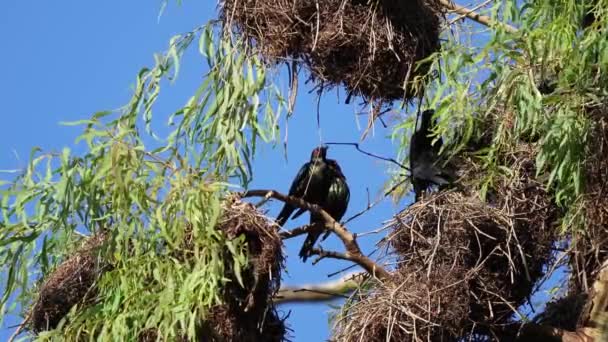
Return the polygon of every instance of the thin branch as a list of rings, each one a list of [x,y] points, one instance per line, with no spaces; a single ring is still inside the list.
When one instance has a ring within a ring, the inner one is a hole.
[[[285,240],[302,235],[308,233],[313,230],[318,229],[320,224],[307,224],[302,226],[301,226],[288,231],[286,231],[279,233],[280,238],[284,240]]]
[[[384,195],[380,198],[371,203],[368,202],[368,206],[350,217],[344,222],[345,224],[355,219],[371,209],[382,201],[391,194],[400,186],[407,181],[407,178],[404,179],[396,184],[383,194]]]
[[[293,286],[288,286],[280,289],[273,299],[274,302],[282,304],[286,303],[303,302],[319,302],[332,300],[338,298],[348,298],[348,294],[359,288],[365,278],[359,273],[351,273],[339,279],[324,283]]]
[[[384,157],[365,151],[360,148],[358,143],[347,143],[333,142],[329,142],[325,144],[328,145],[344,145],[353,146],[360,152],[367,155],[375,158],[393,163],[397,165],[401,168],[407,170],[405,171],[410,171],[410,169],[396,160],[392,158],[388,158]]]
[[[352,264],[354,265],[350,265],[344,268],[334,272],[327,275],[327,277],[332,277],[338,274],[349,270],[357,266],[356,264]],[[376,249],[371,252],[367,254],[367,257],[371,257],[378,249]]]
[[[15,331],[10,337],[8,340],[8,342],[13,342],[21,332],[23,329],[28,323],[31,318],[32,314],[33,311],[31,309],[30,311],[25,318],[19,325]]]
[[[502,26],[507,32],[512,33],[517,33],[518,29],[510,25],[503,23],[497,22],[493,20],[489,17],[478,13],[473,10],[467,8],[462,6],[451,3],[449,0],[440,0],[440,2],[444,7],[479,23],[486,26],[491,27]]]
[[[329,258],[343,260],[355,262],[356,263],[357,261],[353,259],[354,258],[344,253],[336,251],[325,250],[318,248],[313,248],[309,251],[311,255],[316,255],[317,257],[318,258],[313,261],[313,265],[319,263],[322,259]]]
[[[343,255],[346,259],[357,263],[371,275],[381,280],[387,279],[391,276],[389,272],[369,258],[362,254],[361,250],[357,243],[356,238],[348,229],[335,220],[325,211],[319,206],[315,204],[311,204],[299,198],[292,196],[287,196],[276,191],[272,190],[250,190],[240,194],[240,198],[251,197],[271,197],[299,208],[305,209],[322,217],[324,221],[326,229],[336,234],[344,244],[346,251]]]

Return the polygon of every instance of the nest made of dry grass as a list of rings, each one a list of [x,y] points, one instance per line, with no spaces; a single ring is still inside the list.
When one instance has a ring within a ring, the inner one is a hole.
[[[529,144],[521,144],[514,150],[501,156],[501,162],[511,167],[512,174],[497,179],[485,200],[479,198],[475,186],[479,183],[480,167],[472,158],[460,157],[460,188],[427,195],[394,218],[388,240],[395,253],[398,263],[394,280],[356,302],[337,326],[337,340],[354,341],[359,337],[355,332],[365,332],[365,341],[456,341],[465,337],[476,339],[483,337],[491,339],[501,331],[501,327],[512,322],[517,308],[524,304],[533,291],[535,283],[543,276],[543,267],[551,261],[553,244],[557,233],[555,227],[559,212],[541,183],[535,180],[535,148]]]
[[[608,203],[606,199],[608,195],[608,101],[604,105],[588,109],[587,116],[591,124],[589,132],[588,143],[585,149],[586,157],[584,165],[585,178],[584,185],[586,190],[579,207],[584,216],[585,225],[582,230],[573,232],[572,241],[572,249],[570,261],[573,273],[570,285],[572,292],[587,292],[604,262],[608,257]]]
[[[239,283],[232,256],[228,250],[224,254],[225,277],[229,279],[222,292],[223,303],[211,309],[200,325],[198,335],[200,341],[258,341],[277,342],[286,340],[287,328],[284,321],[277,312],[271,299],[279,289],[281,272],[284,262],[282,251],[282,242],[275,222],[261,213],[251,204],[240,200],[234,196],[228,196],[222,204],[222,215],[216,228],[225,234],[228,239],[236,239],[244,235],[248,250],[249,266],[239,271],[243,284]],[[186,263],[195,252],[196,247],[190,225],[177,255],[173,256]],[[157,334],[156,329],[146,329],[140,335],[140,342],[156,340]]]
[[[224,202],[223,215],[218,229],[226,234],[229,239],[244,235],[247,242],[250,267],[240,272],[245,286],[238,284],[232,265],[232,258],[225,258],[226,262],[225,266],[228,271],[226,275],[232,280],[225,285],[223,297],[224,304],[212,309],[203,327],[203,335],[210,341],[237,341],[250,342],[259,341],[270,342],[286,340],[287,329],[284,319],[280,318],[271,300],[280,287],[280,274],[284,261],[282,250],[282,242],[275,223],[261,213],[251,204],[232,197]]]
[[[200,324],[200,341],[284,341],[287,330],[283,319],[279,317],[270,299],[278,291],[280,284],[280,273],[284,260],[282,253],[282,243],[274,222],[263,215],[253,205],[240,201],[233,197],[228,197],[223,203],[222,214],[217,229],[223,232],[230,240],[244,235],[248,246],[249,266],[241,271],[243,286],[238,283],[233,266],[233,258],[227,250],[224,256],[225,264],[225,276],[230,280],[223,290],[224,304],[214,308]],[[57,267],[40,286],[38,299],[31,308],[31,329],[36,333],[43,331],[54,329],[75,304],[88,305],[97,295],[96,281],[108,268],[107,259],[98,254],[107,238],[107,234],[98,234],[89,238],[64,262]],[[183,262],[189,262],[196,246],[191,231],[185,235],[179,254],[171,255]],[[140,341],[158,340],[158,331],[154,328],[149,328],[142,331],[139,336]]]
[[[246,39],[269,61],[276,62],[296,60],[302,63],[311,73],[310,77],[320,88],[344,85],[349,95],[361,96],[367,100],[388,102],[399,99],[409,99],[417,95],[410,83],[417,76],[422,76],[428,72],[428,66],[417,69],[415,63],[439,50],[439,36],[441,19],[445,10],[438,0],[393,1],[389,0],[224,0],[220,6],[220,16],[225,25],[233,28]]]
[[[348,342],[371,341],[415,341],[414,336],[431,341],[451,341],[461,333],[461,328],[467,316],[468,291],[467,284],[461,281],[461,273],[465,271],[452,264],[437,264],[429,272],[409,266],[399,268],[389,280],[373,288],[372,292],[358,293],[352,303],[347,303],[343,314],[337,322],[332,341]],[[450,298],[467,299],[465,303],[448,300]],[[439,328],[435,319],[445,324]],[[460,284],[466,286],[453,286]]]
[[[75,304],[86,305],[98,294],[94,285],[99,276],[106,270],[107,265],[99,254],[100,250],[107,238],[107,234],[99,233],[86,239],[78,249],[65,261],[56,268],[39,287],[37,299],[32,306],[31,313],[30,328],[36,333],[54,329]]]

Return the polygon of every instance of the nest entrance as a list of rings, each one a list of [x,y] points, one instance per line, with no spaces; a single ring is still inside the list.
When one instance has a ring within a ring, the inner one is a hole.
[[[368,102],[389,102],[400,99],[410,99],[417,95],[414,85],[416,77],[425,75],[429,70],[428,65],[417,68],[415,63],[426,58],[439,49],[439,28],[444,9],[438,0],[395,1],[388,0],[223,0],[220,15],[225,25],[233,28],[254,46],[268,61],[277,62],[296,60],[302,63],[310,72],[310,78],[320,88],[344,85],[349,95],[361,96]]]

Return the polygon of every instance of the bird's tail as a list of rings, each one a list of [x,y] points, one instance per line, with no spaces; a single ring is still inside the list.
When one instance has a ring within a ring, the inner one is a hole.
[[[302,259],[303,262],[306,262],[307,258],[311,255],[310,253],[316,242],[320,236],[322,232],[318,231],[320,232],[310,232],[307,236],[305,240],[299,253],[299,255]]]
[[[295,209],[295,208],[291,206],[286,204],[283,208],[279,214],[276,219],[276,221],[279,226],[283,226],[285,223],[289,218]]]

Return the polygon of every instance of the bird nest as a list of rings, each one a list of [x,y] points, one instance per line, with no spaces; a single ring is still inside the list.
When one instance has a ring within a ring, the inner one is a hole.
[[[587,114],[591,124],[590,134],[586,148],[586,157],[584,165],[585,175],[585,193],[579,205],[580,211],[584,216],[585,227],[579,231],[574,232],[572,239],[571,267],[573,271],[573,283],[570,284],[573,289],[586,292],[590,287],[605,260],[608,260],[608,203],[605,198],[608,191],[608,145],[608,102],[601,107],[589,110]]]
[[[232,27],[248,41],[270,62],[298,60],[311,72],[310,78],[320,88],[344,85],[349,95],[362,96],[366,101],[389,102],[399,99],[412,99],[421,87],[415,78],[428,74],[428,63],[418,68],[416,63],[428,57],[439,49],[440,22],[445,10],[438,0],[395,1],[385,0],[224,0],[221,5],[220,16],[226,27]]]
[[[283,319],[279,317],[271,300],[280,287],[280,272],[283,266],[282,243],[275,223],[259,212],[252,204],[240,201],[235,198],[230,198],[224,202],[223,217],[219,224],[218,229],[226,234],[229,239],[245,236],[248,248],[249,268],[240,271],[244,287],[238,283],[231,256],[227,254],[224,258],[227,271],[226,275],[231,281],[225,285],[223,296],[224,304],[213,308],[203,326],[204,341],[241,341],[245,342],[266,341],[270,342],[286,340],[287,329]]]
[[[437,341],[449,341],[453,337],[458,335],[468,312],[468,290],[466,286],[462,286],[461,275],[464,269],[458,269],[459,265],[444,264],[436,264],[429,270],[418,269],[413,265],[400,267],[392,275],[390,279],[374,287],[370,292],[358,293],[356,297],[344,306],[344,310],[336,324],[332,341],[349,342],[372,341],[418,341],[415,337],[422,340]]]
[[[280,287],[280,273],[283,266],[282,242],[275,223],[257,210],[252,204],[241,201],[234,196],[229,196],[222,204],[222,215],[216,229],[224,233],[227,238],[231,240],[244,236],[247,245],[249,266],[242,270],[235,270],[231,253],[227,249],[223,256],[225,271],[224,275],[228,280],[222,291],[222,304],[211,308],[204,320],[200,322],[197,334],[200,341],[235,341],[252,342],[256,341],[277,342],[286,340],[287,328],[284,321],[278,314],[271,299]],[[195,248],[205,248],[195,244],[191,226],[188,226],[181,246],[173,256],[182,262],[188,262],[196,252]],[[157,341],[159,337],[157,329],[146,329],[139,334],[139,342],[148,342]],[[180,341],[189,341],[184,336]]]
[[[228,239],[235,239],[243,236],[247,244],[249,266],[240,271],[242,286],[239,282],[230,251],[224,253],[225,269],[224,277],[229,280],[223,290],[223,304],[211,309],[199,326],[198,335],[202,341],[284,341],[287,330],[283,320],[278,316],[270,299],[278,290],[280,283],[280,272],[283,265],[282,244],[274,222],[263,215],[252,205],[229,197],[222,204],[222,215],[216,229],[224,233]],[[108,268],[109,262],[98,253],[106,240],[106,235],[100,234],[87,239],[79,249],[56,269],[40,286],[38,299],[31,308],[31,329],[36,333],[43,331],[54,329],[75,304],[87,306],[97,295],[96,281]],[[185,236],[178,253],[170,256],[182,262],[191,262],[196,248],[205,248],[194,243],[191,225],[187,225]],[[139,341],[159,341],[158,331],[154,328],[148,328],[139,333]],[[179,340],[188,341],[185,336]]]
[[[338,340],[356,341],[363,331],[367,341],[411,341],[426,340],[457,341],[463,338],[495,338],[505,324],[513,323],[517,310],[531,294],[535,284],[543,275],[543,267],[552,260],[552,248],[556,234],[555,225],[559,212],[542,185],[534,179],[534,150],[531,145],[521,144],[516,150],[501,156],[502,162],[513,170],[511,174],[496,178],[485,200],[481,200],[474,189],[479,183],[479,167],[469,158],[461,157],[461,162],[468,162],[461,171],[460,189],[429,194],[393,218],[387,241],[394,251],[398,264],[394,278],[352,305],[337,326]]]
[[[94,283],[107,268],[107,264],[100,256],[100,250],[107,238],[107,235],[100,233],[85,240],[79,248],[67,260],[60,264],[40,286],[38,290],[38,297],[32,306],[30,313],[30,329],[37,333],[48,330],[54,329],[74,305],[88,305],[96,296],[97,292]]]

